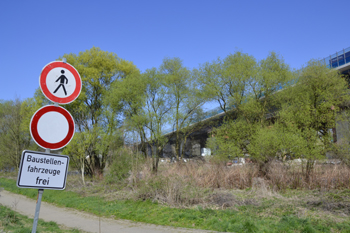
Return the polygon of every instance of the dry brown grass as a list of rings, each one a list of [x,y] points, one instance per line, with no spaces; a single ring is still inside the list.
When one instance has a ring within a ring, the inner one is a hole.
[[[281,215],[290,214],[305,218],[311,217],[319,220],[330,219],[337,222],[343,222],[350,214],[350,169],[340,164],[336,165],[316,164],[308,182],[305,178],[305,172],[300,164],[292,165],[275,162],[269,163],[268,172],[265,177],[258,177],[258,167],[254,164],[230,167],[221,164],[201,163],[197,162],[177,163],[161,163],[157,175],[151,172],[151,163],[148,161],[136,169],[131,170],[129,177],[122,185],[118,182],[114,184],[102,181],[87,181],[86,186],[83,186],[79,176],[69,177],[67,184],[67,190],[75,191],[85,196],[97,195],[103,197],[107,200],[123,200],[127,199],[140,200],[149,200],[177,208],[195,208],[230,209],[240,211],[244,209],[255,211],[258,216],[279,219]]]
[[[278,192],[288,190],[335,190],[350,189],[350,170],[347,166],[340,164],[336,165],[322,164],[316,164],[308,180],[305,177],[305,172],[300,164],[296,164],[292,165],[275,161],[269,164],[268,171],[265,177],[258,177],[258,167],[254,164],[249,164],[241,166],[233,166],[229,167],[221,164],[201,163],[191,161],[187,163],[161,163],[157,174],[152,173],[149,162],[131,171],[128,179],[126,179],[122,185],[103,184],[109,188],[104,187],[105,193],[116,193],[115,191],[127,190],[135,194],[132,198],[143,199],[152,199],[176,205],[180,203],[187,204],[201,203],[206,194],[206,190],[239,190],[254,189],[266,193],[261,196],[267,196],[274,192]],[[83,192],[87,191],[92,194],[100,192],[99,188],[95,185],[96,181],[87,181],[85,188],[77,175],[76,179],[69,178],[69,182],[67,182],[67,188],[79,190]]]
[[[150,167],[151,165],[147,163],[137,171],[132,171],[123,192],[129,198],[140,200],[150,200],[176,207],[187,207],[198,205],[214,208],[234,208],[241,205],[253,204],[257,204],[261,198],[270,199],[276,198],[281,199],[286,199],[279,193],[288,190],[316,190],[320,191],[350,189],[350,169],[342,165],[326,165],[320,164],[316,165],[307,183],[302,165],[298,164],[293,166],[277,162],[269,163],[268,172],[265,177],[258,177],[258,167],[254,164],[230,167],[220,164],[216,164],[192,162],[186,163],[161,163],[157,174],[152,173]],[[240,196],[239,190],[243,190],[245,194]],[[247,198],[247,193],[251,196]],[[124,192],[127,188],[128,192]]]
[[[198,187],[214,189],[243,189],[252,188],[254,181],[258,176],[258,167],[253,164],[229,167],[219,164],[202,163],[188,162],[190,163],[164,164],[161,165],[157,176],[166,177],[170,179],[179,179],[185,183],[189,183]],[[305,173],[301,164],[291,166],[280,162],[272,162],[269,166],[268,172],[265,177],[258,177],[264,180],[266,186],[275,191],[290,189],[316,189],[320,190],[341,189],[350,189],[350,170],[347,166],[343,165],[316,164],[309,178],[309,180],[305,179]],[[142,171],[142,175],[145,180],[155,176],[145,167]]]
[[[229,167],[222,164],[215,164],[191,161],[186,163],[161,163],[157,174],[152,173],[150,161],[146,161],[143,165],[131,170],[128,177],[123,183],[119,182],[115,184],[108,183],[101,181],[87,181],[84,187],[78,176],[70,177],[67,183],[67,190],[75,191],[83,195],[102,195],[109,200],[120,199],[150,200],[176,207],[188,207],[199,205],[211,208],[236,208],[237,206],[249,204],[258,204],[260,199],[271,199],[276,198],[289,202],[293,200],[286,200],[281,193],[290,190],[316,190],[320,192],[324,192],[328,190],[343,190],[350,189],[350,169],[343,165],[316,164],[310,176],[308,182],[305,178],[305,172],[300,164],[296,164],[292,165],[275,161],[268,165],[268,172],[265,177],[258,177],[258,167],[254,164],[248,164],[241,166],[233,166]],[[243,190],[244,194],[241,194],[239,190]],[[311,202],[310,207],[314,204]],[[330,200],[330,205],[333,205]]]

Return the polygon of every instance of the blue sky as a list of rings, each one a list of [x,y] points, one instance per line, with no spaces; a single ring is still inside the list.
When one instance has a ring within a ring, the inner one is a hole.
[[[323,58],[350,46],[350,33],[348,28],[350,0],[308,0],[251,1],[221,0],[211,1],[207,0],[145,1],[88,1],[67,0],[53,1],[42,0],[30,1],[23,0],[15,1],[2,0],[0,4],[0,56],[1,84],[0,99],[7,100],[18,98],[23,99],[31,97],[39,86],[38,79],[42,68],[48,63],[67,53],[78,53],[89,49],[94,46],[106,51],[115,53],[121,58],[132,61],[141,71],[159,66],[165,57],[178,57],[182,59],[185,66],[191,69],[219,57],[223,58],[237,50],[253,55],[258,60],[265,58],[270,51],[278,52],[292,68],[298,69],[309,60],[315,58]]]

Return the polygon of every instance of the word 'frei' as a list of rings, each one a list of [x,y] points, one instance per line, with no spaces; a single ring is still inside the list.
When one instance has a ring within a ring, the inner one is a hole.
[[[40,179],[39,175],[36,179],[36,184],[41,184],[41,181],[43,185],[49,185],[49,178],[45,179]]]

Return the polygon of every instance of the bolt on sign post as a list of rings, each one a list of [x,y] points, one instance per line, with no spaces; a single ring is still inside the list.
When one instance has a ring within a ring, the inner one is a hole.
[[[55,104],[53,105],[48,105],[41,108],[34,113],[30,123],[30,129],[31,135],[36,144],[45,149],[46,153],[26,150],[22,153],[17,181],[18,188],[38,188],[38,196],[33,224],[32,233],[36,233],[42,197],[44,189],[52,189],[61,190],[65,189],[69,162],[69,157],[65,155],[50,154],[50,150],[58,150],[64,147],[70,142],[74,135],[75,129],[74,119],[69,112],[57,104],[68,104],[74,101],[79,96],[82,86],[82,82],[78,71],[64,60],[51,62],[44,67],[39,78],[39,84],[44,96]]]

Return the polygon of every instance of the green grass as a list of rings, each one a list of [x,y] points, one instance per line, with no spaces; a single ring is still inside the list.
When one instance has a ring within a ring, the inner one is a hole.
[[[21,215],[4,206],[0,205],[0,232],[4,232],[23,233],[30,233],[32,230],[33,219],[28,218],[28,217]],[[78,233],[81,231],[75,229],[71,230],[66,230],[60,229],[60,227],[54,222],[53,221],[47,222],[40,220],[38,222],[37,228],[37,232],[43,233],[44,232],[56,232],[63,233],[67,232]]]
[[[350,232],[350,221],[345,221],[338,223],[328,220],[321,220],[314,218],[298,218],[296,210],[292,205],[286,205],[280,208],[275,207],[271,210],[274,200],[268,200],[257,206],[251,205],[240,206],[235,209],[217,210],[202,208],[200,206],[190,209],[173,208],[148,201],[133,201],[129,200],[119,201],[107,201],[100,197],[92,196],[84,197],[71,191],[45,190],[43,196],[43,201],[66,207],[72,208],[103,216],[130,220],[134,221],[179,227],[204,229],[225,232]],[[24,195],[34,199],[37,197],[37,189],[30,189],[18,188],[14,180],[4,178],[0,178],[0,187],[4,187],[8,191]]]

